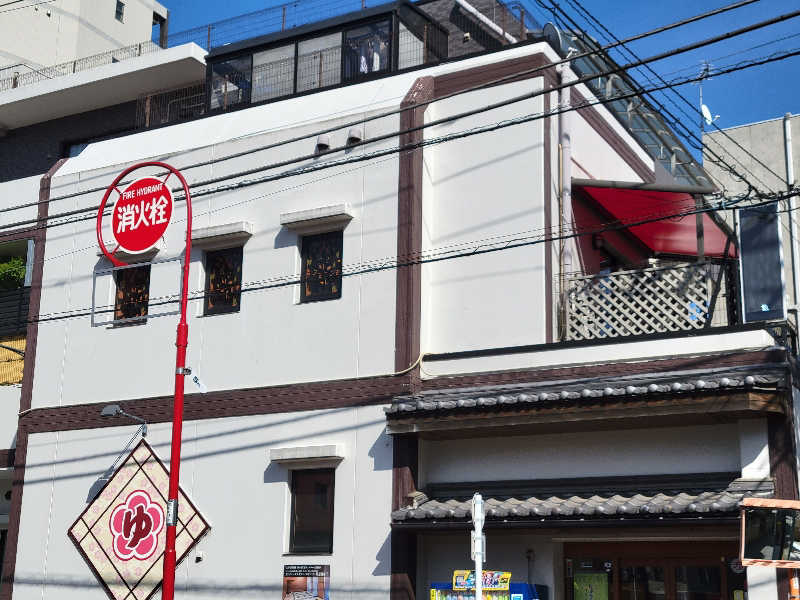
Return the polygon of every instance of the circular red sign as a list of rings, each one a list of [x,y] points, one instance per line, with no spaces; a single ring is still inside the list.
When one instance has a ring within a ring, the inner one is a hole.
[[[153,247],[163,235],[171,221],[173,209],[173,199],[170,189],[160,180],[153,177],[145,177],[135,181],[122,191],[113,208],[112,219],[112,230],[114,238],[121,249],[132,254],[142,253]]]

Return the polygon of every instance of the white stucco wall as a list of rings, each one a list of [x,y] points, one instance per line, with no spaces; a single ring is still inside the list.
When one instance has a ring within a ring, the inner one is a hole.
[[[21,385],[4,385],[0,386],[0,449],[12,448],[15,447],[15,443],[17,428],[17,416],[20,409],[20,401]]]
[[[459,440],[422,440],[420,450],[420,468],[422,484],[473,481],[522,480],[587,477],[741,471],[739,427],[735,424],[702,426],[638,429],[527,436],[490,437]]]
[[[532,122],[435,146],[429,151],[433,156],[425,166],[430,178],[429,194],[425,194],[427,245],[422,252],[448,247],[452,252],[470,252],[478,247],[487,248],[523,232],[540,231],[544,224],[543,167],[544,163],[543,120]],[[429,297],[423,317],[428,334],[425,353],[543,342],[545,317],[544,268],[544,244],[530,246],[423,265]],[[428,109],[426,119],[433,120],[542,89],[543,79],[533,79],[468,93],[437,103]],[[427,139],[528,114],[542,113],[542,96],[424,130]]]
[[[389,529],[392,455],[391,440],[385,435],[382,407],[372,407],[195,421],[184,424],[181,485],[213,528],[196,548],[204,553],[202,562],[196,562],[194,552],[178,569],[175,598],[264,597],[279,595],[284,564],[330,564],[332,598],[361,599],[388,598],[390,554]],[[112,462],[136,428],[117,428],[31,435],[29,442],[14,593],[14,599],[101,600],[106,596],[65,533],[84,508],[88,492],[97,478]],[[288,498],[288,469],[269,462],[269,449],[326,444],[341,444],[346,456],[335,470],[334,528],[332,556],[287,556]],[[166,425],[151,426],[148,441],[168,464],[170,427]]]
[[[395,271],[389,270],[344,277],[341,299],[300,305],[298,285],[288,284],[243,293],[240,313],[202,317],[202,301],[190,303],[189,364],[199,371],[209,389],[227,389],[392,373],[394,357]],[[396,201],[398,166],[396,155],[374,164],[358,164],[196,198],[193,204],[194,229],[245,221],[252,223],[254,232],[244,247],[242,279],[246,287],[296,281],[300,276],[299,236],[280,225],[280,214],[336,204],[351,204],[356,215],[344,230],[344,270],[396,255]],[[61,377],[35,377],[34,406],[102,401],[111,397],[139,397],[171,393],[176,317],[150,318],[145,326],[121,328],[90,328],[88,318],[40,323],[37,369],[61,372]],[[88,221],[49,231],[43,282],[42,314],[91,306],[92,273],[110,265],[97,256],[94,222]],[[168,157],[176,167],[233,153],[352,119],[350,115],[275,132],[259,134]],[[314,138],[212,165],[184,170],[191,184],[309,153],[315,144]],[[122,168],[116,165],[93,171],[70,172],[70,160],[54,182],[55,196],[108,181]],[[177,265],[152,267],[150,298],[177,293]],[[183,244],[185,212],[180,206],[157,259],[180,256]],[[190,276],[190,292],[203,290],[202,250],[194,251]],[[114,288],[110,274],[98,278],[96,301],[99,306],[112,301]],[[366,137],[397,130],[397,117],[366,124]],[[58,202],[58,210],[64,211],[98,202],[98,193]],[[180,148],[183,136],[198,137],[201,133],[193,123],[169,129]],[[148,377],[125,377],[118,367],[132,364]],[[238,112],[238,120],[248,120],[252,132],[261,110],[254,113]],[[130,151],[139,152],[141,140],[132,135]],[[393,146],[394,139],[376,143],[370,150]],[[347,132],[331,135],[341,144]],[[90,391],[85,388],[87,377],[94,381]],[[215,118],[206,120],[204,127],[214,126]]]

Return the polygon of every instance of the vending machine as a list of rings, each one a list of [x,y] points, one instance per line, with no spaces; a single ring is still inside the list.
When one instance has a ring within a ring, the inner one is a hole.
[[[485,571],[483,573],[483,600],[549,600],[548,587],[543,585],[511,581],[511,573],[500,571]],[[446,582],[432,582],[430,590],[430,600],[475,600],[475,592],[474,571],[455,570],[452,581]]]

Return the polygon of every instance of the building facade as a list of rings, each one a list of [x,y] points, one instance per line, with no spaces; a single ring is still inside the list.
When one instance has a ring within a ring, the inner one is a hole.
[[[166,36],[167,9],[155,0],[134,1],[106,0],[95,2],[88,0],[60,0],[44,3],[33,0],[25,0],[5,8],[0,19],[0,37],[3,41],[3,46],[0,50],[0,78],[10,77],[15,73],[23,79],[44,68],[79,60],[105,52],[119,49],[151,39],[152,26],[157,23]]]
[[[205,76],[150,88],[137,97],[137,122],[128,135],[97,140],[50,165],[45,174],[4,181],[9,207],[32,202],[16,236],[33,240],[23,378],[10,401],[4,474],[6,522],[2,599],[140,597],[136,584],[102,586],[67,532],[106,485],[117,459],[137,438],[138,417],[147,421],[147,442],[164,461],[169,453],[178,275],[186,231],[186,203],[180,200],[165,238],[148,254],[119,256],[132,267],[115,270],[99,250],[93,214],[107,186],[122,170],[138,162],[162,160],[181,170],[192,190],[188,365],[199,382],[187,381],[181,486],[211,528],[178,566],[176,597],[421,598],[469,567],[470,496],[480,491],[487,500],[488,569],[511,572],[512,582],[533,585],[540,599],[785,599],[789,581],[773,569],[738,565],[739,504],[745,496],[797,499],[794,327],[784,319],[742,323],[734,230],[715,214],[680,216],[712,191],[701,167],[658,151],[679,146],[661,126],[642,127],[660,117],[644,102],[634,111],[603,94],[635,83],[605,76],[603,59],[592,53],[565,63],[566,50],[523,16],[457,0],[385,6],[215,49],[203,57]],[[174,53],[195,66],[194,50],[178,47],[153,54]],[[312,567],[322,574],[312,589],[298,579]],[[151,65],[128,61],[128,78]]]

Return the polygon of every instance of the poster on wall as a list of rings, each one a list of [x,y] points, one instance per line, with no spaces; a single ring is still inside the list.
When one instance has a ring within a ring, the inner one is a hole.
[[[330,565],[284,565],[283,582],[283,600],[330,600],[329,594],[330,586]]]
[[[575,573],[574,578],[574,600],[608,600],[608,574],[602,572],[584,573]]]

